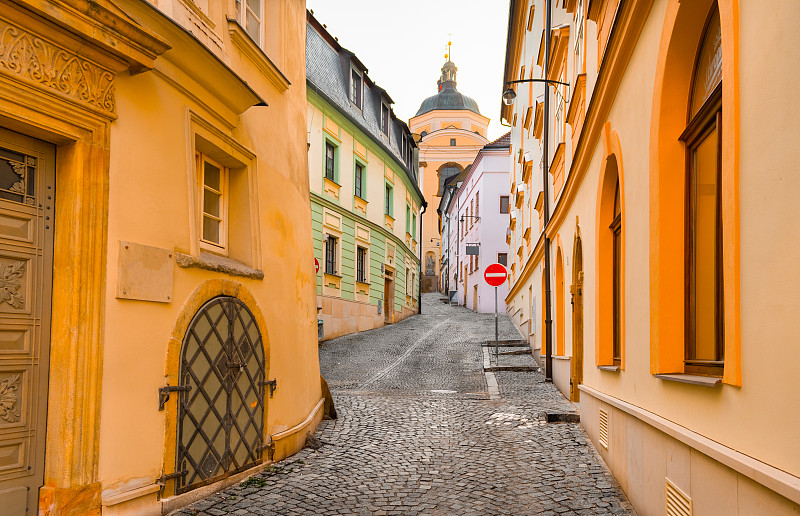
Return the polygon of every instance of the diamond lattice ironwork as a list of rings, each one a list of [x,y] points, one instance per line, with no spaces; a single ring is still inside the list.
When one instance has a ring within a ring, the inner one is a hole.
[[[261,463],[264,410],[264,394],[265,364],[261,333],[250,310],[238,299],[231,297],[218,297],[209,301],[197,312],[184,338],[181,360],[180,386],[191,386],[190,391],[180,392],[178,429],[177,470],[185,473],[176,480],[176,494],[182,493]]]

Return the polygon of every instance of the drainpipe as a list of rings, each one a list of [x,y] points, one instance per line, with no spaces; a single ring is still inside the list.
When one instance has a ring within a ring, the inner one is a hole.
[[[543,110],[543,194],[544,226],[545,233],[544,246],[545,303],[545,343],[546,347],[545,368],[545,381],[553,382],[552,363],[552,321],[550,267],[550,241],[546,233],[550,219],[549,208],[549,190],[548,186],[549,162],[548,146],[549,140],[549,84],[545,82],[545,90]],[[548,79],[548,67],[551,50],[550,46],[552,25],[551,13],[552,7],[552,0],[546,0],[545,27],[544,79]]]
[[[423,214],[425,213],[427,206],[427,201],[423,200],[422,205],[422,209],[420,213],[419,220],[419,257],[418,264],[419,268],[418,275],[418,314],[422,314],[421,308],[422,304],[422,266],[423,254],[422,256],[423,244]]]

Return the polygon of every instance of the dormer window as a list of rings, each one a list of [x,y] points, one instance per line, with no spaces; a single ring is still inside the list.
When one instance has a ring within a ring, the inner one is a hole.
[[[353,69],[352,71],[351,88],[350,97],[351,101],[354,105],[360,109],[362,109],[362,104],[363,84],[362,77],[357,70]]]
[[[237,20],[257,45],[261,46],[261,33],[262,11],[262,0],[236,0],[235,4],[236,8],[236,14]]]
[[[381,103],[381,131],[388,136],[389,132],[389,107],[385,103]]]

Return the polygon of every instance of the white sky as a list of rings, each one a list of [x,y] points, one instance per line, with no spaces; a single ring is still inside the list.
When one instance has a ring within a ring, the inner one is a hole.
[[[423,100],[437,92],[436,82],[441,73],[447,41],[452,41],[452,59],[458,68],[458,91],[476,100],[482,114],[490,118],[489,139],[493,140],[508,131],[499,121],[509,4],[506,0],[306,0],[307,8],[314,11],[315,18],[326,25],[329,33],[338,38],[341,45],[355,54],[368,69],[370,78],[387,91],[395,102],[393,108],[396,115],[407,122],[416,112]]]

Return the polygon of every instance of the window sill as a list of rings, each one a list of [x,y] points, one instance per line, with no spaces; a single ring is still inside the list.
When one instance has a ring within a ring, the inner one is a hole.
[[[325,276],[329,276],[341,279],[343,277],[340,275],[327,272],[324,272]]]
[[[605,365],[601,365],[596,367],[600,370],[612,372],[619,372],[620,370],[620,366]]]
[[[675,374],[656,374],[655,377],[664,380],[703,386],[710,387],[714,387],[722,381],[721,377],[714,377],[695,375],[677,373]]]
[[[366,281],[360,281],[356,280],[356,285],[359,286],[363,286],[368,287],[370,286],[370,282]]]
[[[263,280],[264,276],[263,271],[252,268],[240,262],[230,258],[215,255],[210,253],[202,252],[197,256],[188,255],[180,252],[176,252],[176,262],[179,267],[184,268],[198,268],[211,271],[218,272],[234,276]]]

